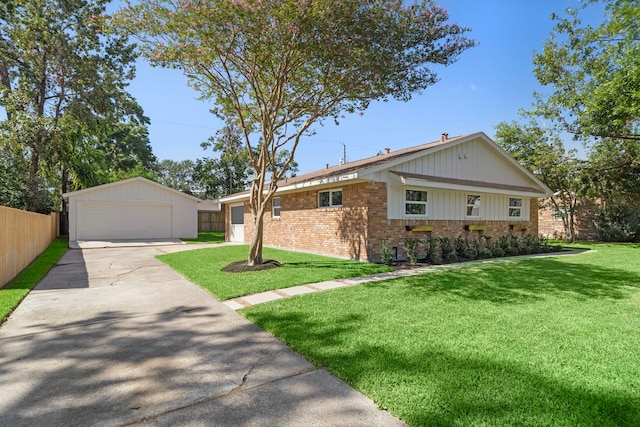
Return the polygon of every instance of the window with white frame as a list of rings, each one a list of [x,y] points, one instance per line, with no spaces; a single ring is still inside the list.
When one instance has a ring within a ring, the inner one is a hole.
[[[522,218],[523,199],[521,198],[512,198],[510,197],[508,201],[509,206],[508,207],[508,217],[511,218]]]
[[[276,197],[272,199],[272,217],[274,218],[278,218],[280,217],[281,209],[281,199],[280,197]]]
[[[481,217],[481,195],[476,195],[468,194],[466,197],[466,217]]]
[[[567,218],[566,207],[554,206],[553,209],[553,220],[558,221],[563,221],[566,216]]]
[[[426,216],[427,212],[427,191],[407,189],[405,192],[405,214],[407,215]]]
[[[318,206],[322,208],[325,207],[337,207],[342,206],[342,190],[330,190],[328,191],[322,191],[318,193]]]

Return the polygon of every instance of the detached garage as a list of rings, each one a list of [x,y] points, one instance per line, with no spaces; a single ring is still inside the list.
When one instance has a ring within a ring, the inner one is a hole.
[[[69,203],[69,241],[107,240],[128,239],[197,238],[197,215],[199,199],[141,177],[129,179],[63,194],[63,198]]]

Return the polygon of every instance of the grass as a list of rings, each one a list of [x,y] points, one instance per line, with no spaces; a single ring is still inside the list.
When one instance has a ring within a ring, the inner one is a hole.
[[[220,300],[224,300],[254,293],[341,278],[354,277],[392,270],[388,266],[379,265],[268,248],[263,249],[263,259],[275,259],[284,265],[280,267],[261,271],[237,273],[224,272],[220,270],[231,262],[247,259],[248,245],[229,246],[209,248],[163,255],[156,257],[183,275],[191,281],[208,290]]]
[[[182,238],[181,240],[189,244],[202,243],[216,244],[224,242],[225,236],[224,232],[217,232],[214,231],[210,232],[198,232],[198,237],[194,239],[195,238]]]
[[[68,249],[68,238],[58,238],[51,243],[48,248],[26,267],[23,271],[4,287],[0,289],[0,323],[4,321],[10,314],[26,296],[30,291],[49,271],[66,252]]]
[[[588,244],[591,251],[573,256],[529,259],[428,274],[296,297],[242,309],[241,313],[258,325],[274,334],[318,367],[327,369],[412,426],[520,425],[533,426],[640,426],[640,250],[640,245]]]

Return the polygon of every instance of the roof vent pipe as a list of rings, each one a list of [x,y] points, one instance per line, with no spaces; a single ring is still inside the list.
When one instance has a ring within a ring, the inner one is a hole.
[[[326,164],[326,169],[330,168],[329,167],[329,165],[327,162]]]
[[[442,133],[441,136],[441,142],[443,142],[447,140],[448,138],[448,133]]]
[[[390,148],[386,147],[385,150],[387,155],[388,154],[390,153]]]

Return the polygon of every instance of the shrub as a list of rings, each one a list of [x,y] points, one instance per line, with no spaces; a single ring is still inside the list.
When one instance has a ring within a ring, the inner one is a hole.
[[[605,241],[628,242],[636,242],[640,241],[640,208],[631,206],[624,204],[609,204],[602,208],[594,220],[594,226],[596,229],[599,240]]]
[[[476,259],[477,255],[478,257],[478,252],[475,248],[471,247],[468,247],[464,252],[464,257],[468,259]]]
[[[469,246],[467,239],[459,235],[455,241],[455,250],[456,254],[460,257],[466,257],[465,252],[465,251]]]
[[[383,241],[382,240],[380,253],[381,261],[383,264],[390,265],[393,263],[394,256],[391,245],[390,241]]]
[[[440,250],[440,252],[442,259],[447,260],[449,259],[449,254],[453,252],[454,252],[454,250],[451,239],[448,237],[444,236],[439,238]]]
[[[515,247],[509,246],[505,251],[507,255],[512,256],[519,255],[520,252],[519,247]]]
[[[484,248],[480,251],[479,256],[481,258],[491,258],[493,255],[492,250],[488,248]]]
[[[414,238],[408,238],[405,240],[405,244],[403,248],[405,252],[407,258],[407,262],[411,265],[413,265],[417,263],[418,254],[418,250],[419,240]]]
[[[437,253],[434,253],[429,259],[430,263],[434,265],[438,265],[442,264],[442,260],[441,256]]]
[[[498,246],[493,249],[493,255],[496,257],[504,257],[505,255],[505,250]]]
[[[429,236],[424,240],[425,250],[425,256],[426,260],[433,263],[433,257],[440,254],[437,253],[437,239],[431,236]]]
[[[448,253],[447,258],[446,258],[448,262],[453,263],[458,262],[459,259],[456,253],[452,251],[453,252]]]

